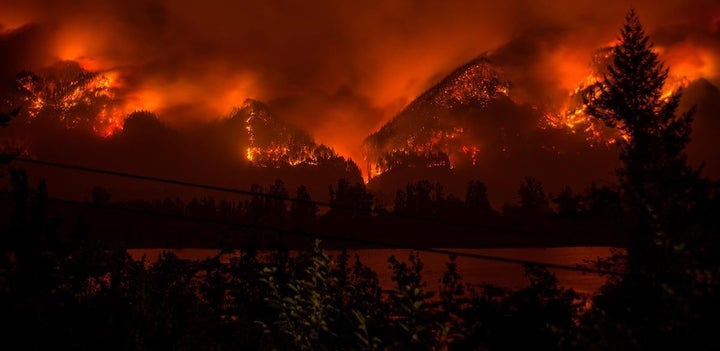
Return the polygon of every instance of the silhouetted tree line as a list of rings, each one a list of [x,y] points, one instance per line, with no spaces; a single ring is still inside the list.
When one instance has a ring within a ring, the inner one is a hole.
[[[515,291],[487,285],[475,287],[463,283],[452,257],[435,293],[422,278],[423,264],[418,255],[412,253],[406,262],[392,257],[387,261],[395,285],[384,292],[375,272],[363,265],[359,258],[343,254],[331,258],[316,244],[308,251],[292,256],[286,249],[263,254],[251,249],[234,254],[226,252],[202,261],[183,260],[170,253],[161,254],[156,261],[134,261],[122,247],[89,239],[80,220],[72,237],[59,237],[53,219],[47,218],[44,208],[47,192],[42,183],[36,188],[30,187],[22,171],[12,171],[14,209],[11,228],[2,235],[3,254],[0,263],[0,317],[3,321],[3,340],[22,349],[114,349],[123,350],[168,349],[384,349],[468,349],[531,345],[552,348],[570,346],[564,340],[579,328],[574,323],[575,311],[582,305],[573,291],[560,288],[552,274],[537,267],[527,267],[528,287]],[[526,338],[508,338],[514,333],[523,333]]]
[[[222,251],[218,256],[199,261],[183,260],[168,252],[153,260],[134,261],[123,247],[91,239],[80,217],[71,236],[65,238],[56,230],[61,219],[49,217],[45,211],[47,192],[43,182],[33,189],[23,171],[11,170],[10,175],[13,187],[11,223],[2,236],[3,255],[0,267],[0,315],[3,320],[3,340],[26,349],[244,349],[405,349],[422,350],[455,349],[459,350],[536,348],[541,349],[595,349],[597,341],[617,345],[601,331],[615,327],[602,311],[617,302],[617,286],[625,283],[624,278],[613,279],[591,300],[559,286],[554,275],[541,267],[526,266],[527,287],[517,290],[484,284],[474,285],[464,283],[452,256],[439,282],[427,282],[422,278],[423,263],[418,254],[411,254],[405,262],[392,256],[388,261],[394,285],[388,289],[379,285],[377,273],[364,266],[359,258],[343,254],[330,258],[317,244],[295,255],[284,249],[260,252],[250,247],[242,251]],[[597,263],[600,268],[619,269],[626,260],[618,257]],[[718,298],[716,289],[694,293],[694,297]],[[473,182],[468,196],[482,195],[482,184]],[[277,182],[267,190],[276,194],[287,194]],[[275,199],[265,199],[256,206],[276,207]],[[677,318],[684,312],[672,309],[666,312]],[[698,339],[697,345],[714,345],[707,339]],[[483,200],[472,205],[487,209]],[[422,189],[433,189],[423,182]]]
[[[164,253],[155,260],[133,260],[122,247],[88,239],[81,221],[71,237],[59,238],[52,220],[46,216],[43,208],[47,193],[42,184],[33,190],[21,171],[13,171],[13,197],[16,211],[12,216],[12,227],[2,235],[2,259],[0,263],[0,316],[4,343],[23,349],[196,350],[249,349],[429,349],[447,348],[460,349],[506,346],[512,331],[529,335],[524,339],[510,338],[511,345],[541,345],[548,348],[565,347],[561,337],[575,330],[574,312],[580,305],[574,292],[559,288],[553,275],[536,267],[528,267],[529,288],[514,291],[490,286],[474,287],[463,283],[452,258],[441,281],[437,282],[439,294],[433,293],[422,278],[423,262],[413,253],[407,262],[392,257],[387,261],[395,284],[390,291],[383,291],[375,272],[363,265],[359,258],[343,254],[331,258],[316,244],[308,251],[293,256],[285,249],[262,254],[252,249],[237,253],[226,252],[202,261],[183,260],[170,253]]]
[[[500,212],[493,208],[488,199],[488,188],[480,181],[469,181],[464,198],[445,192],[442,184],[423,181],[409,183],[402,189],[398,189],[393,203],[389,206],[379,203],[371,191],[362,183],[351,183],[343,179],[328,188],[329,206],[318,206],[304,186],[300,186],[291,194],[280,179],[268,186],[252,185],[250,191],[257,195],[243,195],[244,200],[216,199],[212,197],[196,198],[186,201],[180,199],[112,201],[112,195],[103,188],[95,187],[91,193],[92,203],[112,208],[144,210],[151,214],[167,214],[256,226],[283,231],[320,232],[332,235],[343,232],[345,237],[357,239],[374,239],[395,244],[410,243],[428,246],[443,246],[447,247],[500,245],[555,245],[559,244],[598,245],[622,245],[628,238],[627,229],[632,221],[631,214],[623,208],[621,195],[617,187],[593,185],[577,195],[568,186],[556,195],[546,194],[539,180],[529,177],[519,186],[517,203],[506,203]],[[239,236],[258,236],[254,241],[268,239],[267,231],[239,230]],[[286,240],[277,236],[275,243],[285,241],[284,245],[305,244],[301,241]],[[124,212],[117,212],[114,217],[121,218],[128,215]],[[583,227],[593,227],[580,233],[576,232]],[[342,243],[332,243],[331,247],[342,247]],[[450,235],[438,236],[432,233],[442,232]],[[614,235],[607,235],[606,230],[614,231]],[[156,221],[161,222],[167,220],[161,216]],[[499,243],[492,238],[506,240]]]

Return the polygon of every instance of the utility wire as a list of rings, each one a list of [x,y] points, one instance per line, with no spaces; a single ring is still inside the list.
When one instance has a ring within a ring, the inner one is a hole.
[[[472,223],[447,220],[441,218],[437,218],[392,212],[383,211],[371,208],[364,208],[353,206],[327,202],[288,197],[233,188],[210,185],[172,179],[163,178],[109,170],[51,161],[40,160],[21,157],[18,157],[13,160],[28,163],[45,166],[120,177],[177,185],[221,192],[245,195],[306,204],[335,209],[347,210],[383,216],[400,218],[438,224],[448,225],[473,229],[477,229],[481,228],[499,230],[504,229],[496,225],[492,225],[485,223]]]
[[[93,204],[80,201],[56,198],[46,198],[47,201],[71,205],[112,210],[136,214],[159,217],[163,217],[194,222],[213,224],[257,230],[276,232],[280,234],[291,235],[312,239],[319,239],[329,241],[337,241],[381,248],[403,249],[421,252],[448,255],[473,259],[485,260],[515,264],[534,265],[547,268],[605,275],[621,275],[617,272],[595,269],[586,267],[565,265],[488,255],[455,251],[446,249],[428,248],[414,245],[398,244],[355,238],[350,238],[298,230],[289,230],[284,228],[248,223],[233,222],[202,217],[175,214],[109,205]],[[3,194],[11,194],[7,192]]]

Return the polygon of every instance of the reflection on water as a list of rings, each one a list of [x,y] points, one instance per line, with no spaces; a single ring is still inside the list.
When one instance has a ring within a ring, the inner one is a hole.
[[[559,248],[509,248],[487,249],[449,249],[454,251],[563,265],[573,265],[603,257],[608,257],[611,253],[609,247],[561,247]],[[518,288],[525,286],[528,282],[523,278],[524,268],[517,264],[462,257],[458,257],[456,261],[464,281],[472,284],[489,283],[505,287]],[[362,263],[377,272],[383,288],[393,288],[387,260],[393,254],[400,260],[406,260],[411,250],[393,249],[364,249],[362,250],[347,250],[351,256],[358,254]],[[568,270],[550,269],[557,277],[561,285],[583,293],[594,293],[605,282],[604,278],[596,274]],[[128,251],[133,258],[139,259],[144,256],[152,263],[162,251],[170,251],[176,254],[179,258],[195,260],[200,260],[217,255],[219,251],[210,249],[175,249],[171,250],[155,249],[133,249]],[[419,254],[425,266],[423,277],[433,291],[438,285],[448,259],[447,255],[423,252]],[[327,250],[328,255],[336,256],[341,252],[334,250]]]

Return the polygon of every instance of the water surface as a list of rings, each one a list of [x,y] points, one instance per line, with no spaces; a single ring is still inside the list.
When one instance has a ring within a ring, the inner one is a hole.
[[[562,265],[574,265],[583,263],[588,260],[594,260],[600,257],[609,257],[612,249],[608,247],[557,247],[555,248],[504,248],[482,249],[447,249],[459,252],[508,258]],[[512,288],[520,288],[527,285],[522,265],[517,264],[464,257],[456,258],[459,273],[463,276],[463,281],[473,284],[489,283]],[[392,254],[401,261],[406,261],[412,250],[396,249],[360,249],[362,250],[347,250],[351,256],[358,254],[362,263],[377,272],[382,288],[389,289],[393,287],[389,265],[387,261]],[[605,278],[597,274],[551,268],[551,272],[555,273],[561,285],[583,293],[595,293],[605,281]],[[150,262],[155,260],[162,251],[169,251],[184,259],[200,260],[218,255],[219,250],[207,249],[133,249],[128,251],[136,260],[144,256]],[[423,277],[431,290],[436,290],[449,257],[444,254],[421,252],[420,257],[424,264]],[[327,250],[328,255],[336,256],[341,252],[336,250]]]

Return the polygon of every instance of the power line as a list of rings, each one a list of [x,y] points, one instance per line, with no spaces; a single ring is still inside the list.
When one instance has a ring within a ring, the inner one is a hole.
[[[71,164],[58,162],[33,159],[21,157],[18,157],[13,160],[22,162],[57,168],[61,168],[79,171],[141,180],[196,188],[221,192],[245,195],[306,204],[330,208],[360,212],[382,216],[394,217],[431,223],[447,225],[475,229],[481,228],[490,229],[504,229],[497,226],[484,223],[470,223],[447,220],[446,219],[383,211],[371,208],[364,208],[353,206],[327,202],[288,197],[234,188],[225,187],[157,177],[102,169]]]
[[[338,241],[376,247],[400,249],[407,249],[422,252],[441,254],[519,264],[535,264],[543,267],[577,271],[599,274],[617,275],[617,272],[598,270],[575,266],[570,266],[495,256],[460,252],[444,249],[427,248],[413,245],[403,245],[377,241],[333,236],[320,233],[310,233],[302,231],[291,231],[283,228],[266,226],[254,224],[230,222],[206,218],[149,211],[123,207],[94,204],[65,199],[47,198],[52,201],[84,206],[118,210],[128,212],[147,215],[162,216],[191,221],[241,227],[249,229],[272,231],[309,238]],[[30,163],[59,168],[142,180],[237,194],[261,197],[278,200],[302,203],[332,208],[363,212],[380,215],[397,217],[441,224],[448,224],[458,226],[471,226],[475,228],[480,226],[491,227],[486,225],[454,222],[435,218],[414,216],[396,213],[390,213],[382,211],[339,204],[281,196],[238,189],[142,175],[100,169],[57,162],[38,160],[19,157],[15,161]]]
[[[379,241],[335,236],[319,233],[313,233],[301,230],[289,230],[284,228],[248,223],[233,222],[202,217],[175,214],[109,205],[93,204],[74,200],[55,198],[46,198],[47,201],[79,206],[104,209],[157,217],[163,217],[202,223],[214,224],[264,231],[272,231],[281,234],[298,236],[311,239],[319,239],[329,241],[337,241],[374,247],[411,250],[421,252],[492,261],[526,265],[536,265],[541,267],[605,275],[620,275],[616,272],[589,268],[518,259],[490,255],[462,252],[447,249],[429,248],[413,245],[388,243]]]

